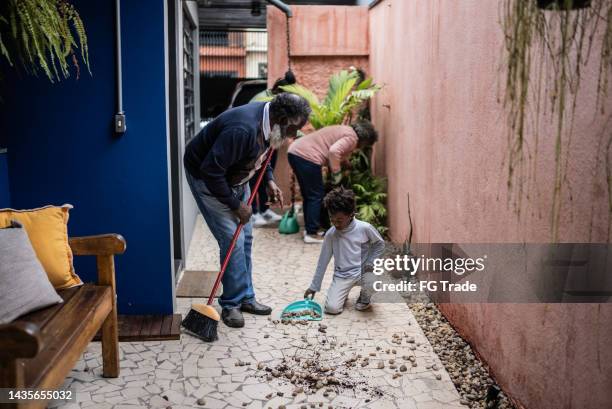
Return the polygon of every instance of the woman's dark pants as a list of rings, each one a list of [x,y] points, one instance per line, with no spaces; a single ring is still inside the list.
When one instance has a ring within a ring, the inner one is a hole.
[[[289,163],[295,173],[303,199],[303,204],[306,233],[310,235],[314,235],[319,231],[321,211],[323,198],[325,194],[324,186],[322,176],[322,170],[321,166],[293,154],[289,153],[288,156]]]

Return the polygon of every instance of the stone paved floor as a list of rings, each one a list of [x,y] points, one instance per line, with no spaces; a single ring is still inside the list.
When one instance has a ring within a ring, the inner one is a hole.
[[[63,386],[77,389],[78,402],[60,405],[65,409],[87,408],[94,409],[168,408],[203,407],[197,405],[198,398],[205,398],[205,408],[243,408],[256,409],[277,408],[283,404],[289,409],[323,403],[322,408],[354,407],[415,409],[461,408],[458,393],[407,306],[400,303],[375,304],[369,312],[354,311],[353,304],[359,289],[354,289],[344,312],[337,316],[325,316],[324,322],[328,327],[324,337],[346,346],[334,352],[336,358],[344,360],[354,354],[368,355],[382,349],[367,367],[351,370],[355,377],[382,392],[382,396],[373,398],[366,404],[364,392],[343,389],[323,396],[323,390],[307,395],[302,392],[292,397],[293,385],[275,378],[271,382],[265,379],[266,372],[257,368],[258,361],[273,367],[283,358],[295,355],[303,336],[316,346],[321,344],[321,336],[315,323],[305,326],[275,324],[266,317],[246,315],[246,327],[232,330],[220,323],[218,342],[206,343],[184,333],[179,341],[121,343],[121,376],[116,379],[102,379],[100,343],[91,343]],[[281,236],[273,229],[256,229],[254,247],[254,281],[258,300],[273,306],[276,316],[287,303],[299,298],[310,281],[318,255],[319,246],[302,244],[301,235]],[[218,265],[218,251],[209,231],[199,218],[187,265],[188,269],[216,270]],[[388,365],[378,370],[377,361],[394,357],[384,352],[395,347],[398,356],[415,355],[417,367],[408,366],[408,371],[396,379]],[[390,344],[394,333],[414,338],[414,343]],[[185,315],[192,301],[203,300],[178,299],[178,311]],[[327,289],[332,275],[328,272],[322,288]],[[235,366],[238,360],[251,362],[246,366]],[[317,299],[323,302],[323,294],[317,294]]]

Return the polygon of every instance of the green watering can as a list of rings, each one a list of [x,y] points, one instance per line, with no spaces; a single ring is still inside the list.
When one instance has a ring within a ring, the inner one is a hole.
[[[285,213],[282,218],[279,225],[279,233],[284,234],[294,234],[299,232],[299,226],[296,213],[294,208],[292,205],[291,209],[286,212]]]

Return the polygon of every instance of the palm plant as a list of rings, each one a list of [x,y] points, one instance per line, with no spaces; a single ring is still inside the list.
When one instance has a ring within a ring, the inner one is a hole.
[[[284,91],[293,93],[301,96],[307,100],[312,109],[312,113],[309,120],[312,126],[316,129],[331,125],[336,125],[344,123],[354,109],[373,96],[381,87],[373,83],[371,78],[366,79],[358,84],[359,74],[357,71],[348,71],[344,70],[335,74],[330,78],[328,91],[322,103],[315,94],[309,89],[298,84],[289,85],[281,87]]]
[[[27,72],[36,75],[41,70],[51,82],[58,81],[69,76],[69,62],[76,68],[77,79],[79,75],[79,65],[75,50],[79,48],[81,59],[89,69],[87,37],[83,23],[78,12],[67,0],[6,0],[0,7],[0,53],[12,67],[16,55]]]

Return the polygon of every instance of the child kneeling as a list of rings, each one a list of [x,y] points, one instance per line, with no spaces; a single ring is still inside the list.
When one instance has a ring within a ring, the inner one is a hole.
[[[353,191],[340,187],[328,193],[324,199],[324,205],[328,210],[332,226],[325,234],[317,267],[311,284],[304,294],[305,299],[311,297],[321,289],[321,284],[330,259],[334,256],[334,274],[332,282],[327,294],[325,306],[325,312],[329,314],[338,314],[342,312],[350,290],[355,286],[361,286],[360,295],[355,305],[356,309],[362,311],[370,308],[372,272],[372,267],[375,259],[381,257],[384,251],[385,243],[378,231],[370,224],[355,218],[355,197]]]

